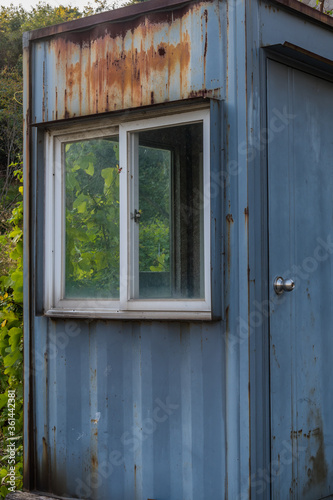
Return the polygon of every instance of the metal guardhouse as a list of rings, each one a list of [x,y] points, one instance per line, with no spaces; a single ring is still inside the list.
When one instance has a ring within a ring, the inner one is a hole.
[[[333,82],[333,19],[295,0],[152,0],[139,4],[27,33],[24,37],[25,195],[24,208],[25,386],[24,487],[27,492],[55,497],[97,500],[272,500],[333,498]]]

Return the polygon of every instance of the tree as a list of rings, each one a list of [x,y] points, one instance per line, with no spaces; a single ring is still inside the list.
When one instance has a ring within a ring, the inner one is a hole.
[[[66,6],[60,5],[56,7],[52,7],[50,4],[39,1],[36,6],[31,9],[27,14],[25,22],[22,25],[22,32],[29,31],[43,27],[51,25],[58,24],[80,18],[85,14],[76,7],[72,7],[71,5]]]
[[[22,77],[16,68],[10,69],[5,67],[0,72],[0,205],[6,214],[17,197],[17,187],[15,183],[13,162],[20,161],[22,150],[22,94]]]
[[[0,35],[1,39],[0,50],[0,70],[6,67],[9,68],[22,68],[22,43],[23,25],[27,19],[28,13],[21,7],[15,7],[12,5],[9,7],[0,6]]]

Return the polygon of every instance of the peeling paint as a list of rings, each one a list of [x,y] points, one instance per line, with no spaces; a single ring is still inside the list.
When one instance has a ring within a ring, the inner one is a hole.
[[[117,23],[106,23],[92,27],[88,30],[57,34],[42,42],[48,55],[47,68],[44,60],[42,64],[42,75],[34,75],[37,86],[42,79],[42,111],[40,117],[36,116],[36,121],[58,120],[173,101],[201,97],[221,98],[221,87],[215,84],[222,84],[219,64],[215,65],[216,75],[206,75],[209,39],[208,33],[212,33],[212,22],[218,38],[223,39],[220,30],[219,10],[213,3],[208,1],[190,4],[174,11],[153,13]],[[197,43],[197,34],[193,27],[199,24],[203,40],[200,49]]]

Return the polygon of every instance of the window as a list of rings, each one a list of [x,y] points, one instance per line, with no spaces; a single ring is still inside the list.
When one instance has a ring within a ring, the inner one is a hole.
[[[206,110],[116,124],[108,119],[95,125],[73,127],[48,131],[46,145],[45,291],[45,313],[51,315],[74,315],[79,316],[169,318],[210,318],[210,172],[209,111]]]

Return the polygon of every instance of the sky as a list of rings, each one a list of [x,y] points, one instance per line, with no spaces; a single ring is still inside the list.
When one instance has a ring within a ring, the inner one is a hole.
[[[42,0],[44,1],[52,6],[64,5],[65,6],[69,4],[72,6],[77,6],[80,10],[89,3],[89,0]],[[11,3],[15,6],[21,5],[27,10],[34,6],[39,2],[31,0],[0,0],[0,6],[9,6]],[[122,7],[126,2],[126,0],[111,0],[108,2],[112,5],[114,2],[116,5],[116,7]],[[94,5],[94,1],[90,0],[90,4]]]

